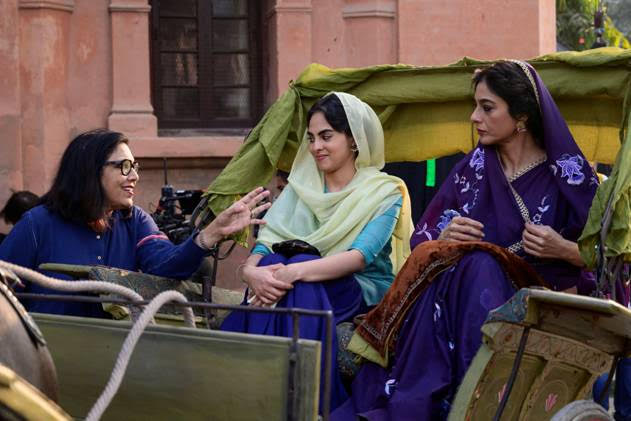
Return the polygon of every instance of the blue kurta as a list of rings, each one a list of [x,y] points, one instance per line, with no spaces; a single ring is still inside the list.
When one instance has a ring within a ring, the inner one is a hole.
[[[359,250],[364,259],[365,267],[363,271],[355,273],[354,277],[361,286],[363,299],[367,305],[372,306],[379,302],[394,279],[392,264],[390,257],[392,251],[391,242],[392,234],[396,225],[402,204],[402,198],[385,212],[374,219],[367,224],[349,247],[349,250]],[[257,242],[251,253],[265,256],[273,252],[264,245]]]
[[[36,270],[41,263],[53,263],[87,265],[103,265],[127,270],[144,272],[167,277],[181,279],[189,277],[199,266],[206,252],[195,244],[191,237],[177,247],[160,231],[151,217],[141,209],[134,206],[129,217],[125,217],[121,211],[115,211],[110,221],[110,228],[103,233],[97,233],[86,225],[80,225],[66,220],[42,206],[37,206],[24,214],[20,220],[0,246],[0,259]],[[27,310],[35,312],[97,317],[109,317],[98,304],[33,300],[24,303]],[[26,282],[26,288],[21,292],[44,293],[60,293]],[[70,279],[70,277],[56,273],[40,271],[46,275],[60,279]]]

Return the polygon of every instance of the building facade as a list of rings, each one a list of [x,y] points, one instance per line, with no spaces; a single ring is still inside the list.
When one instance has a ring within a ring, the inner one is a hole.
[[[106,0],[1,0],[0,5],[0,189],[0,204],[4,204],[12,190],[28,189],[40,195],[48,189],[63,150],[74,135],[90,129],[103,127],[123,132],[130,138],[130,145],[142,168],[137,204],[150,211],[158,201],[163,180],[163,158],[168,158],[169,183],[180,189],[205,188],[238,149],[249,129],[306,65],[316,61],[331,67],[355,67],[389,63],[424,65],[448,64],[466,55],[480,59],[529,58],[556,50],[555,0]]]

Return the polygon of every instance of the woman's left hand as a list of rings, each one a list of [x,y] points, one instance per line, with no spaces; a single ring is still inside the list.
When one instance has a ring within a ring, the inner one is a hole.
[[[268,190],[258,187],[247,194],[241,199],[222,212],[198,235],[204,235],[204,244],[214,245],[225,237],[242,230],[250,225],[261,225],[266,224],[264,220],[258,219],[258,215],[270,207],[271,203],[265,203],[261,205],[260,202],[267,198],[271,194]]]
[[[566,259],[568,253],[568,249],[573,243],[565,239],[551,227],[546,225],[539,225],[527,223],[522,237],[524,248],[527,254],[542,258],[547,258]]]
[[[293,283],[301,278],[300,270],[300,263],[291,263],[293,264],[288,264],[274,272],[273,277],[278,280],[287,283]]]
[[[289,264],[274,271],[273,275],[274,279],[282,282],[288,284],[292,284],[296,281],[301,279],[301,275],[299,269],[299,263],[292,263],[294,264]],[[255,306],[268,306],[271,305],[262,301],[259,297],[255,295],[248,305]],[[278,298],[279,301],[282,297],[282,296]],[[286,290],[283,295],[283,297],[286,293]]]

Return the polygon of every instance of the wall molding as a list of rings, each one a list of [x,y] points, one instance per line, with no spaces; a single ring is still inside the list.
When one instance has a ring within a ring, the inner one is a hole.
[[[114,107],[112,108],[110,113],[113,114],[153,114],[154,111],[152,107],[143,107],[141,106],[137,108],[126,108]]]
[[[269,9],[265,17],[269,19],[269,18],[276,14],[287,13],[295,13],[293,14],[299,13],[312,14],[312,5],[307,5],[301,6],[299,5],[291,6],[275,6]]]
[[[140,4],[128,2],[118,2],[114,1],[110,4],[109,9],[110,13],[149,13],[151,9],[151,6],[147,4]]]
[[[344,6],[342,13],[344,19],[373,17],[386,18],[396,18],[396,4],[391,3],[386,5],[378,5],[370,4],[372,5],[353,4]]]
[[[74,11],[75,5],[74,0],[20,0],[18,6],[19,9],[47,9],[63,11],[71,13]]]
[[[160,159],[166,156],[170,159],[177,158],[191,159],[212,158],[230,159],[237,153],[244,142],[242,137],[238,136],[207,136],[185,137],[142,137],[132,136],[130,139],[130,147],[133,149],[135,158],[148,159],[156,158]]]

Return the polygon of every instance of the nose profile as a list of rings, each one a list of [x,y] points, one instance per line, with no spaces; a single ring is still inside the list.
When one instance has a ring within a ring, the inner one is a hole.
[[[476,123],[478,123],[480,120],[478,116],[478,107],[475,107],[475,108],[472,113],[470,117],[471,122]]]
[[[136,181],[139,179],[139,173],[136,169],[132,167],[127,177],[129,180]]]

